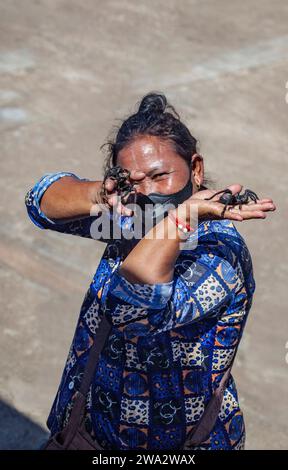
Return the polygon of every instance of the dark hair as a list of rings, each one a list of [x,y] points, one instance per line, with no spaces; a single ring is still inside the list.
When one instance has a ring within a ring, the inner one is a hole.
[[[126,146],[130,144],[137,137],[143,135],[149,135],[158,136],[162,139],[168,140],[172,143],[177,154],[180,156],[190,165],[192,155],[197,152],[197,141],[190,132],[186,125],[180,119],[180,117],[172,105],[168,103],[165,95],[161,93],[151,92],[143,97],[139,105],[137,112],[124,119],[119,128],[116,128],[116,136],[101,146],[101,150],[104,146],[108,146],[108,154],[104,166],[104,171],[116,165],[118,153]]]
[[[150,93],[143,97],[136,113],[124,120],[119,128],[115,138],[104,144],[104,146],[108,146],[108,162],[109,166],[115,166],[117,161],[118,154],[124,147],[132,142],[138,135],[153,135],[170,141],[174,145],[175,151],[189,163],[192,155],[196,152],[197,141],[191,134],[188,128],[182,123],[178,114],[173,107],[168,103],[164,94]]]

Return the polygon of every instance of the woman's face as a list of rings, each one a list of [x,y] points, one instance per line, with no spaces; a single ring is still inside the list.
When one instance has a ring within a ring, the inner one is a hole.
[[[203,160],[201,156],[197,154],[191,155],[192,164],[192,174],[190,175],[189,167],[186,161],[176,153],[171,142],[163,140],[156,136],[144,135],[138,137],[131,143],[125,147],[118,153],[117,164],[130,171],[137,171],[137,177],[139,174],[139,178],[135,184],[135,191],[147,195],[150,193],[158,192],[164,194],[169,194],[177,192],[183,188],[190,178],[193,183],[201,184],[203,180]],[[193,192],[195,192],[195,184],[193,184]]]

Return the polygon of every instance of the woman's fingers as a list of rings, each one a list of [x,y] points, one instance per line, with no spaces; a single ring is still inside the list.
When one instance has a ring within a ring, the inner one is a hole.
[[[240,214],[243,220],[254,219],[255,219],[262,218],[260,219],[266,218],[266,214],[264,211],[257,209],[259,210],[245,210],[235,207],[231,207],[231,206],[225,210],[224,218],[228,218],[226,214]]]
[[[257,210],[264,211],[274,211],[276,208],[275,204],[272,202],[266,202],[258,203],[260,202],[255,203],[253,202],[252,204],[248,203],[249,204],[244,204],[241,206],[241,210],[244,211],[259,211]],[[239,206],[237,205],[238,206],[233,206],[236,208]]]
[[[120,215],[131,216],[133,213],[133,211],[124,205],[121,201],[121,197],[115,193],[108,197],[108,203],[112,208],[114,207],[116,211],[116,213]]]
[[[261,199],[257,200],[258,205],[260,203],[270,203],[272,202],[273,204],[273,200],[270,198],[263,198],[265,199]],[[254,201],[250,201],[246,204],[252,205],[256,203]]]
[[[134,181],[138,181],[144,178],[145,177],[145,173],[139,170],[132,170],[130,173],[130,180]]]
[[[119,195],[117,199],[117,195],[113,195],[109,197],[108,198],[108,203],[109,207],[115,210],[117,214],[127,216],[132,216],[133,214],[133,210],[130,209],[124,205],[121,201]]]
[[[105,187],[108,203],[110,207],[115,207],[118,214],[129,216],[133,214],[132,210],[127,208],[121,201],[120,195],[116,192],[118,181],[112,178],[107,178],[104,184],[104,189]],[[130,174],[130,180],[132,184],[134,180],[135,181],[139,181],[145,177],[145,173],[138,170],[132,170]],[[123,202],[125,203],[125,197]]]
[[[229,206],[227,206],[223,215],[223,211],[225,207],[223,204],[219,203],[217,203],[217,207],[215,209],[217,217],[217,218],[233,220],[237,221],[241,221],[243,220],[243,216],[240,211],[231,211],[229,210]]]
[[[277,209],[276,208],[275,204],[271,203],[258,204],[254,203],[254,205],[248,205],[250,204],[242,205],[241,210],[239,206],[229,206],[227,210],[225,212],[225,217],[227,212],[231,214],[231,213],[235,214],[233,213],[241,214],[243,220],[254,219],[262,218],[263,219],[267,217],[267,212],[273,211]]]
[[[236,184],[233,184],[229,186],[228,185],[226,189],[229,189],[232,193],[234,195],[241,192],[243,187],[244,186],[238,183],[234,183]],[[221,193],[219,196],[221,197]]]
[[[207,219],[205,220],[214,219],[227,219],[235,221],[240,221],[252,219],[262,219],[266,218],[267,212],[275,210],[276,208],[273,202],[258,203],[254,203],[253,205],[246,204],[241,206],[242,207],[227,205],[225,209],[225,205],[215,201],[197,200],[195,199],[190,202],[191,205],[197,204],[198,208],[198,216],[200,220]]]
[[[242,214],[237,211],[230,212],[227,207],[224,213],[224,216],[222,216],[223,211],[225,206],[217,201],[193,200],[191,202],[191,206],[197,204],[198,208],[198,216],[200,220],[221,219],[227,219],[239,221],[243,220]]]
[[[111,192],[116,189],[117,183],[117,181],[111,178],[107,178],[104,184],[104,188],[109,192]]]

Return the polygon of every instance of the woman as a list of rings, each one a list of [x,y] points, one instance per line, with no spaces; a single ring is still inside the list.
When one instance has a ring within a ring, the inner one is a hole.
[[[207,403],[231,362],[244,328],[252,302],[255,286],[249,250],[232,222],[266,217],[266,212],[276,210],[271,198],[236,206],[227,206],[222,218],[223,204],[219,202],[220,195],[204,187],[204,160],[197,152],[195,139],[163,95],[151,93],[142,98],[138,111],[123,122],[114,141],[109,142],[108,167],[119,166],[128,170],[137,198],[148,196],[151,201],[172,202],[176,205],[141,238],[133,242],[122,235],[121,240],[105,239],[108,244],[83,302],[75,333],[59,387],[47,423],[52,434],[62,429],[69,419],[76,391],[79,387],[90,348],[96,338],[99,316],[103,311],[113,326],[103,349],[86,400],[85,427],[104,449],[181,449],[189,432],[199,420]],[[26,205],[31,220],[41,228],[92,238],[92,225],[100,215],[111,218],[112,208],[117,208],[120,227],[130,230],[132,211],[116,196],[117,184],[112,178],[105,181],[105,195],[101,189],[102,183],[79,178],[71,172],[44,175],[26,195]],[[245,428],[234,379],[230,375],[217,421],[206,440],[199,445],[201,449],[244,449]],[[196,241],[194,249],[183,247],[183,237],[188,241]],[[236,184],[228,187],[234,195],[243,188]],[[198,224],[190,213],[198,211]],[[174,237],[167,236],[174,227]]]

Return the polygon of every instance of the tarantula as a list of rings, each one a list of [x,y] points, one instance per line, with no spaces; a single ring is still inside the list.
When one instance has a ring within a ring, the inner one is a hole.
[[[130,171],[119,166],[115,166],[108,169],[105,174],[102,186],[102,196],[105,201],[107,201],[107,191],[105,188],[105,183],[108,178],[112,179],[117,181],[117,185],[116,188],[117,194],[121,196],[122,201],[127,195],[133,191],[134,185],[129,182]]]
[[[215,196],[221,193],[223,193],[218,202],[219,202],[225,205],[224,206],[221,216],[223,219],[225,211],[228,205],[234,206],[239,205],[240,210],[241,210],[242,204],[247,204],[250,200],[255,202],[260,199],[259,198],[256,193],[251,190],[248,189],[244,190],[244,194],[237,193],[233,195],[231,190],[230,189],[226,189],[217,192],[209,198],[205,198],[205,200],[210,200]]]

